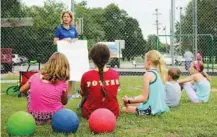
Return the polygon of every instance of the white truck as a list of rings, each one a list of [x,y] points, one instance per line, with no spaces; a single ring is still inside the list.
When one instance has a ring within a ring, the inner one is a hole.
[[[123,40],[115,40],[115,42],[99,42],[99,43],[107,45],[108,49],[109,47],[110,53],[110,59],[107,65],[110,65],[112,67],[118,66],[116,67],[120,68],[120,60],[122,57],[122,49],[124,49],[125,45],[125,41]]]

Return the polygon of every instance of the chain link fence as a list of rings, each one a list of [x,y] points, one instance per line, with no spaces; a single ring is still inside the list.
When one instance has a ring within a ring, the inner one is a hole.
[[[201,61],[203,61],[205,68],[207,72],[213,72],[213,74],[216,70],[216,48],[214,38],[212,34],[198,34],[198,39],[197,50],[201,57]],[[186,70],[185,69],[185,57],[186,52],[190,51],[192,54],[193,55],[192,60],[196,60],[194,59],[198,57],[194,57],[195,53],[195,49],[193,45],[194,39],[192,34],[178,34],[180,35],[175,35],[176,40],[177,40],[175,44],[174,45],[174,57],[173,55],[174,63],[175,67],[179,67],[181,70],[188,71]],[[166,54],[162,55],[164,56],[165,60],[168,65],[172,65],[172,57],[170,47],[171,49],[170,45],[166,44],[165,47],[162,47],[161,39],[163,42],[163,39],[171,39],[172,37],[172,35],[159,35],[158,40],[157,38],[156,48],[161,52]]]
[[[122,54],[121,58],[113,59],[109,65],[124,75],[141,75],[144,71],[144,53],[152,49],[155,49],[160,51],[164,57],[168,67],[171,67],[171,60],[175,60],[175,67],[179,67],[183,72],[187,72],[184,68],[184,53],[188,50],[195,54],[193,31],[193,6],[191,1],[187,0],[183,0],[179,3],[186,3],[185,7],[177,7],[180,5],[177,5],[175,27],[175,34],[174,38],[175,42],[174,47],[175,51],[172,59],[170,40],[172,36],[162,27],[159,36],[150,33],[147,38],[144,38],[143,32],[141,27],[141,23],[136,19],[132,17],[124,10],[112,3],[104,8],[90,8],[87,6],[88,2],[83,1],[75,5],[76,8],[75,23],[79,33],[79,39],[83,39],[88,40],[88,48],[90,49],[94,43],[101,42],[115,42],[115,40],[124,40],[125,46],[120,52]],[[9,71],[15,72],[22,71],[26,71],[28,67],[28,62],[35,60],[39,61],[43,65],[48,59],[51,54],[56,51],[56,47],[53,44],[54,33],[56,28],[60,23],[60,13],[67,9],[65,4],[50,0],[45,1],[44,6],[27,6],[16,0],[1,0],[2,7],[1,18],[6,19],[9,26],[5,27],[1,26],[1,52],[3,48],[8,48],[12,49],[12,62],[8,62],[3,60],[6,56],[1,54],[1,72],[6,73]],[[217,70],[216,52],[217,20],[217,10],[215,6],[217,2],[216,0],[200,0],[198,3],[198,41],[197,48],[202,57],[206,67],[206,71],[211,72],[208,74],[216,74]],[[10,19],[14,19],[19,21],[19,18],[25,18],[30,16],[33,20],[33,25],[21,25],[11,22]],[[31,67],[36,70],[38,69],[37,64],[36,64]],[[135,10],[138,10],[135,6]]]

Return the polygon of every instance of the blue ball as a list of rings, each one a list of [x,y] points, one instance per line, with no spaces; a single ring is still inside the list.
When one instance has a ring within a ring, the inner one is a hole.
[[[66,133],[75,133],[77,130],[79,126],[79,120],[77,115],[72,110],[66,109],[62,109],[58,111],[53,115],[52,120],[52,127],[53,131],[57,132]]]

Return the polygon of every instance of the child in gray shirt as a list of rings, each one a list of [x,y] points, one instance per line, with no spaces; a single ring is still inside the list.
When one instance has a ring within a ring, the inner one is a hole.
[[[179,102],[181,98],[181,88],[178,82],[176,81],[179,79],[181,72],[178,68],[172,68],[168,70],[168,74],[167,81],[165,84],[166,94],[166,102],[169,107],[174,107],[178,106]]]

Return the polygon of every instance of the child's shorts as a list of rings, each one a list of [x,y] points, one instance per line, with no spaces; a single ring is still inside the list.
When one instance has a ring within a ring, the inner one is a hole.
[[[139,115],[151,115],[151,107],[149,105],[149,108],[145,110],[138,110],[140,109],[136,108],[136,114]]]
[[[39,113],[29,112],[34,118],[36,122],[37,125],[38,123],[38,125],[47,123],[51,122],[52,117],[54,114],[54,112],[46,113]]]

